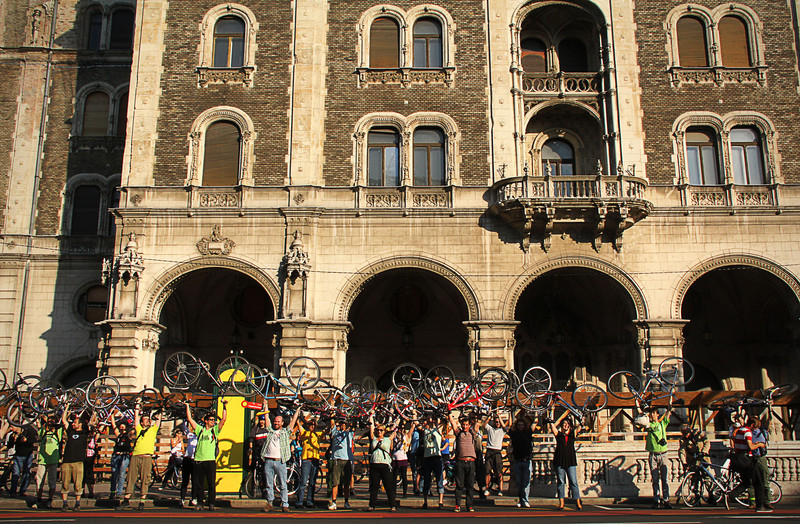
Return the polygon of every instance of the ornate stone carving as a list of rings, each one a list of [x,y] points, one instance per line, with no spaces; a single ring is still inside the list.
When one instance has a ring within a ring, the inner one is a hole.
[[[365,199],[367,207],[382,208],[399,208],[401,202],[400,195],[396,194],[368,194]]]
[[[221,225],[214,225],[213,227],[211,236],[202,238],[196,245],[199,252],[204,255],[229,255],[236,245],[230,238],[223,238],[221,235]]]
[[[449,203],[449,200],[446,194],[440,193],[429,194],[425,193],[421,194],[413,194],[413,207],[448,207]]]
[[[702,68],[692,68],[672,67],[669,71],[672,85],[677,87],[683,84],[700,84],[705,83],[720,86],[733,83],[746,84],[754,84],[765,85],[766,81],[766,66],[757,66],[749,68],[738,68],[734,69],[722,67]]]
[[[691,194],[691,204],[698,206],[725,206],[725,195],[721,192],[695,192]]]
[[[389,69],[372,69],[371,68],[358,68],[358,74],[359,86],[374,84],[379,84],[394,83],[401,84],[406,87],[412,84],[445,84],[449,87],[453,87],[455,68],[451,67],[447,67],[439,69],[413,69],[409,68]]]
[[[285,261],[288,271],[297,270],[307,273],[311,267],[310,259],[304,248],[304,244],[302,240],[302,235],[299,231],[295,231],[294,238],[289,250],[285,256]]]
[[[52,22],[51,17],[52,4],[48,2],[29,8],[27,12],[27,18],[25,42],[26,46],[39,47],[44,47],[48,45],[48,40],[49,28]]]
[[[241,84],[248,88],[252,86],[255,68],[250,66],[235,68],[222,68],[202,67],[196,67],[199,87],[206,87],[210,84]]]
[[[736,193],[736,205],[743,206],[763,206],[772,205],[772,200],[769,193],[752,191],[740,191]]]
[[[230,193],[200,193],[199,206],[202,207],[240,207],[240,193],[236,192],[232,192]]]

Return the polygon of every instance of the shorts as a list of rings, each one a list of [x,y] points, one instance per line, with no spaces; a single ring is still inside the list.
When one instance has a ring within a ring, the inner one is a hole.
[[[501,450],[488,449],[484,457],[486,472],[490,474],[494,477],[500,477],[503,472],[503,459]]]
[[[351,461],[342,459],[331,459],[329,463],[331,471],[331,485],[334,487],[341,485],[343,478],[346,482],[350,477],[352,473],[352,465]]]

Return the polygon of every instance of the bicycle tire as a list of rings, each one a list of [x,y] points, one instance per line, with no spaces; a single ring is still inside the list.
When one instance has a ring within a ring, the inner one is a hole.
[[[28,403],[34,411],[40,414],[50,414],[56,412],[62,406],[64,399],[64,390],[63,385],[56,381],[51,379],[43,379],[33,386],[28,393]]]
[[[601,388],[593,384],[584,384],[579,386],[572,392],[571,399],[573,405],[584,412],[594,413],[601,411],[606,405],[608,400],[606,392]]]
[[[6,418],[11,426],[22,427],[32,423],[38,418],[38,413],[36,413],[30,405],[21,398],[14,398],[8,405],[6,413]]]
[[[391,396],[391,405],[393,410],[404,420],[409,420],[413,419],[416,411],[416,397],[410,390],[395,390]]]
[[[440,365],[432,368],[426,373],[424,382],[426,391],[433,397],[442,400],[448,398],[455,385],[455,378],[454,374],[450,368],[444,365]]]
[[[0,390],[5,390],[8,385],[7,380],[7,378],[5,373],[1,368],[0,370]]]
[[[224,385],[230,381],[237,368],[241,366],[249,363],[245,358],[239,355],[232,355],[227,357],[216,367],[215,374],[216,381]]]
[[[740,395],[730,395],[721,397],[710,402],[709,401],[708,408],[716,411],[723,410],[729,410],[737,408],[746,398]]]
[[[540,366],[535,366],[525,371],[521,381],[521,387],[523,387],[527,393],[531,394],[544,391],[550,391],[552,384],[552,378],[549,372],[544,368]]]
[[[524,410],[533,412],[537,414],[541,414],[546,413],[554,401],[552,395],[547,392],[542,392],[528,393],[523,384],[521,384],[517,389],[514,399],[518,406]]]
[[[674,387],[679,387],[687,385],[693,380],[695,371],[693,366],[690,361],[680,357],[668,357],[659,364],[658,371],[661,380],[667,384]]]
[[[264,392],[266,384],[266,379],[265,372],[258,366],[250,363],[246,363],[237,367],[229,377],[230,385],[235,392],[244,397],[250,397]]]
[[[361,382],[361,389],[364,391],[377,391],[378,389],[376,382],[372,376],[365,376]]]
[[[773,386],[764,390],[764,396],[769,399],[774,399],[786,395],[793,393],[797,390],[797,384],[791,383],[787,383],[785,384]]]
[[[489,367],[478,375],[479,393],[486,391],[484,398],[494,401],[500,400],[508,395],[509,389],[509,381],[508,374],[504,369],[493,367]]]
[[[702,474],[698,471],[691,471],[686,474],[680,483],[678,491],[678,500],[687,507],[695,507],[699,505],[703,497]]]
[[[768,493],[769,503],[772,505],[777,504],[782,498],[782,489],[780,485],[777,481],[770,479],[768,486]]]
[[[86,401],[89,406],[95,409],[104,409],[113,406],[117,401],[119,397],[120,385],[117,379],[112,376],[104,375],[93,380],[86,389]]]
[[[319,382],[321,375],[319,365],[314,358],[302,356],[294,359],[290,362],[287,368],[287,377],[292,386],[300,390],[304,390],[312,388]]]
[[[632,400],[638,397],[642,386],[641,380],[639,376],[629,371],[618,371],[610,376],[607,385],[607,392],[616,398],[623,400]]]
[[[396,366],[392,373],[392,383],[396,388],[401,389],[406,388],[410,389],[416,393],[421,393],[422,389],[422,384],[424,379],[424,375],[419,367],[412,363],[403,363],[397,366]]]
[[[200,363],[194,356],[187,352],[179,351],[169,356],[165,362],[162,374],[163,378],[171,388],[188,389],[200,379],[201,369]]]

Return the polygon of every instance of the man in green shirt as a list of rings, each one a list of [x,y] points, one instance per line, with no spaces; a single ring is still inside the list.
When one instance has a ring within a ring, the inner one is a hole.
[[[222,415],[217,424],[217,416],[209,412],[203,419],[202,427],[193,419],[189,405],[185,402],[186,410],[186,418],[191,431],[195,433],[197,440],[197,445],[195,450],[194,463],[193,481],[197,502],[195,509],[202,510],[204,502],[204,480],[208,487],[208,511],[215,511],[216,479],[216,464],[218,436],[227,418],[227,401],[222,401]]]
[[[63,434],[63,429],[56,418],[49,418],[43,415],[39,423],[39,442],[37,466],[35,481],[36,485],[36,501],[32,508],[47,508],[51,507],[56,488],[58,476],[58,465],[61,457],[60,444]],[[47,504],[43,502],[42,498],[45,479],[47,480],[49,491]]]
[[[668,471],[666,457],[668,447],[666,437],[666,431],[672,411],[671,403],[667,410],[659,416],[657,407],[647,409],[649,424],[636,423],[646,431],[646,451],[650,452],[648,458],[652,481],[654,501],[653,508],[662,508],[671,509],[672,507],[669,501]],[[638,408],[642,410],[641,405],[637,401]]]
[[[154,417],[155,424],[149,415],[141,415],[141,406],[137,404],[134,415],[134,424],[136,432],[136,440],[132,452],[126,483],[126,490],[123,500],[118,508],[123,510],[130,508],[130,499],[134,492],[137,481],[141,481],[140,494],[140,500],[137,510],[143,510],[150,482],[150,476],[152,468],[152,458],[155,453],[155,443],[161,423],[161,417],[158,412]]]

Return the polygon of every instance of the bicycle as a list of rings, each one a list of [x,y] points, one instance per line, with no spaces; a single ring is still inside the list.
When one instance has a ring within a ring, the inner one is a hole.
[[[527,393],[523,385],[519,386],[514,399],[522,409],[538,414],[544,414],[556,405],[561,407],[570,413],[579,421],[583,421],[587,413],[596,413],[605,408],[608,399],[605,390],[593,384],[584,384],[574,389],[571,393],[571,404],[563,400],[563,395],[567,391],[543,391],[531,393]]]
[[[714,505],[724,500],[726,509],[730,509],[728,496],[739,484],[738,476],[734,475],[732,471],[721,466],[706,462],[701,458],[709,456],[705,453],[696,455],[694,464],[690,466],[688,470],[679,482],[678,495],[678,500],[688,507],[695,507],[702,501]]]
[[[33,375],[24,376],[18,372],[18,378],[9,389],[3,390],[3,396],[0,400],[0,408],[6,407],[6,418],[11,426],[20,427],[30,424],[37,418],[39,414],[34,408],[30,400],[30,392],[34,386],[40,382],[40,377]]]
[[[288,364],[281,363],[282,374],[288,378],[288,384],[268,370],[246,362],[236,367],[233,371],[229,380],[230,385],[234,391],[245,397],[249,397],[259,394],[266,400],[284,398],[297,398],[300,392],[314,387],[319,381],[321,375],[319,365],[315,360],[309,357],[297,357]],[[281,394],[281,390],[290,391],[290,395]],[[270,390],[277,392],[274,396],[270,396]]]
[[[241,356],[231,356],[223,360],[217,368],[215,374],[211,373],[209,364],[198,359],[188,352],[178,351],[167,358],[162,371],[162,375],[169,388],[184,390],[192,389],[203,377],[210,379],[214,386],[223,392],[228,389],[229,378],[224,378],[225,374],[248,362]],[[210,393],[197,387],[194,393]]]
[[[608,393],[619,399],[628,401],[636,399],[642,406],[647,407],[654,401],[664,399],[672,399],[675,389],[690,383],[694,376],[694,367],[689,361],[679,357],[669,357],[660,364],[657,371],[644,369],[644,384],[639,375],[629,371],[619,371],[611,375],[608,381]]]
[[[782,396],[790,394],[797,390],[797,385],[792,383],[788,383],[782,385],[774,386],[758,391],[763,398],[753,397],[746,395],[730,395],[716,399],[708,404],[708,408],[716,411],[723,410],[735,411],[741,408],[756,407],[769,407],[771,412],[771,407],[774,400]]]

